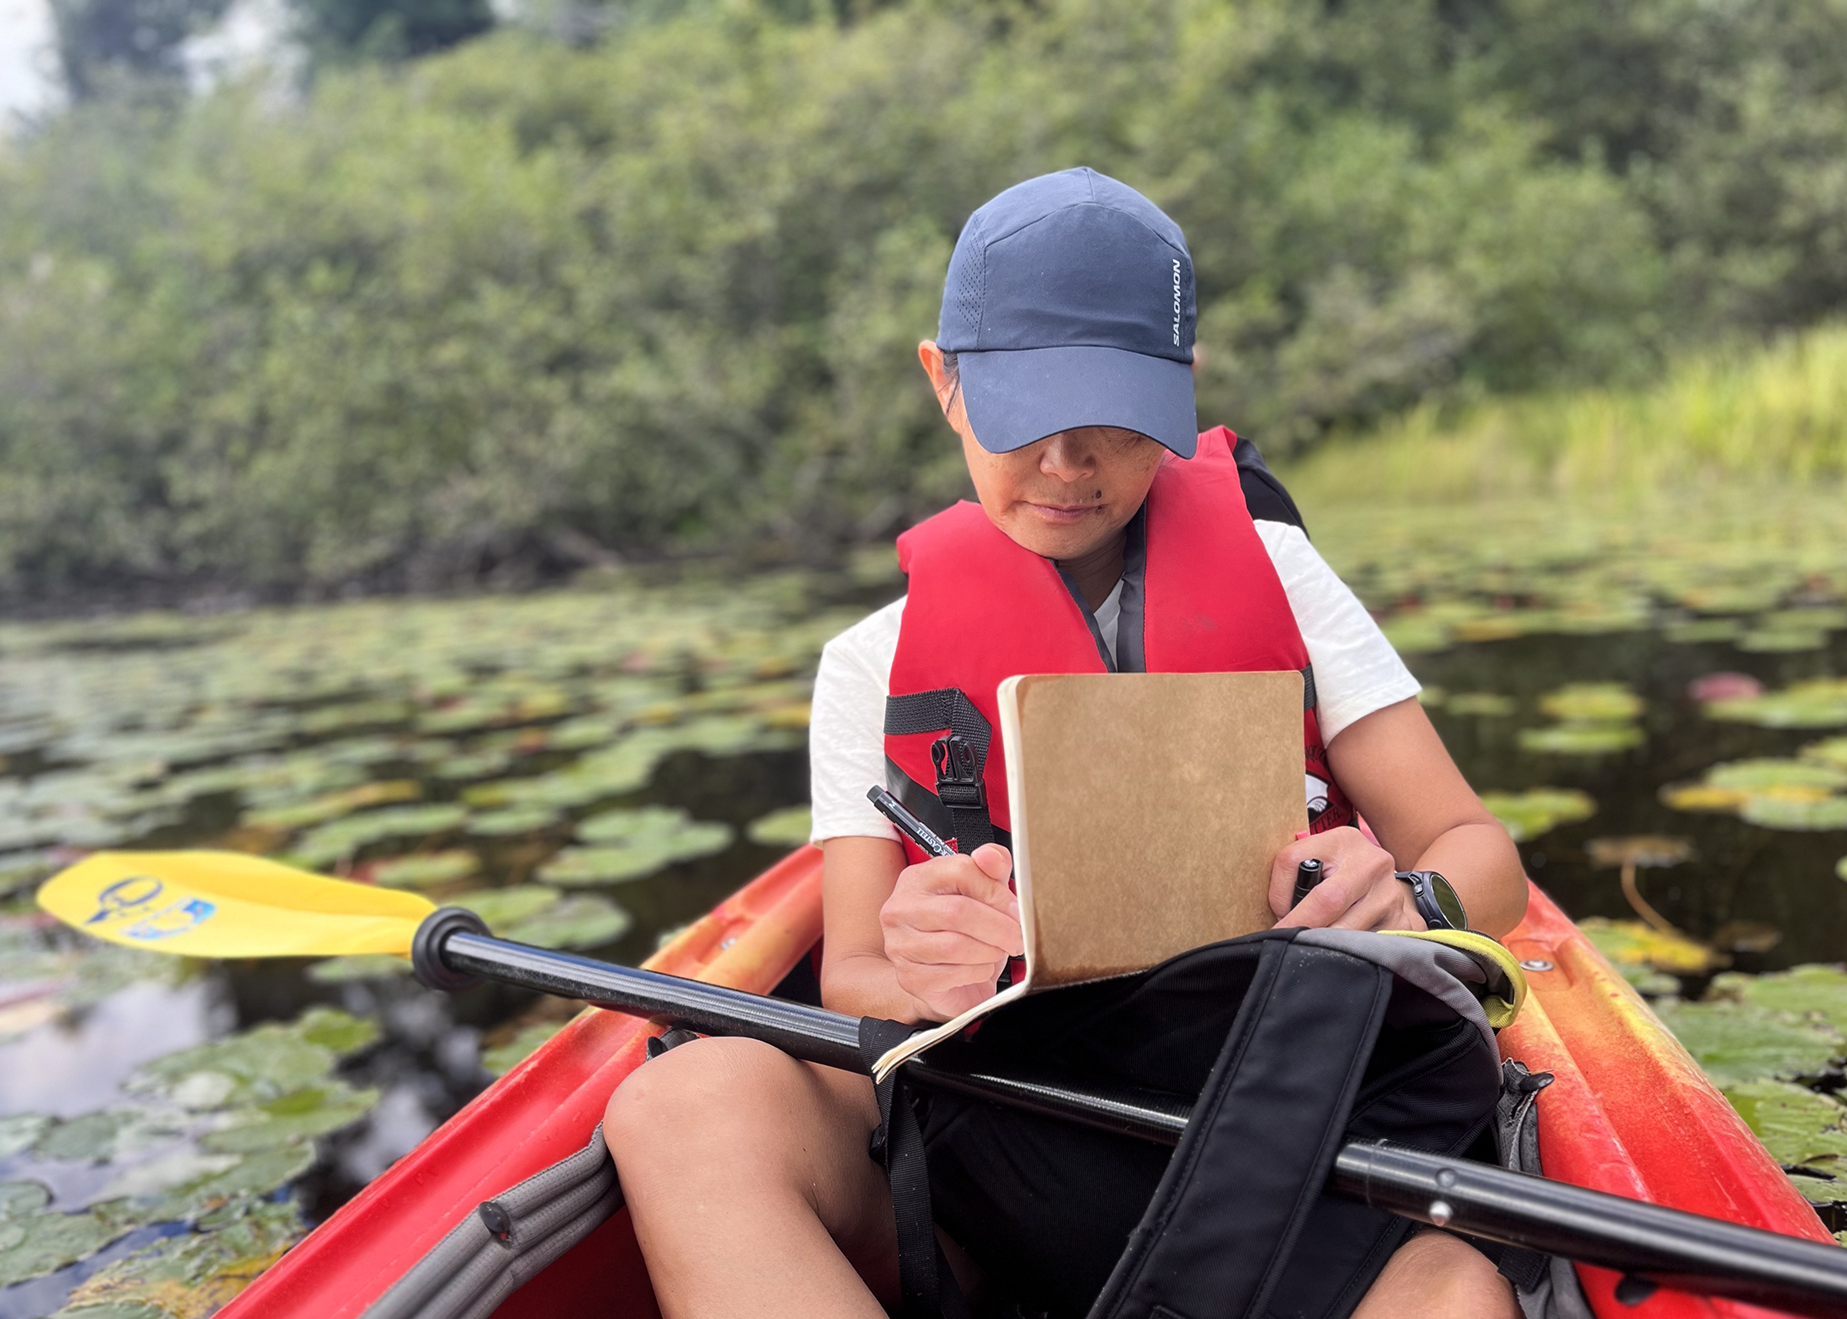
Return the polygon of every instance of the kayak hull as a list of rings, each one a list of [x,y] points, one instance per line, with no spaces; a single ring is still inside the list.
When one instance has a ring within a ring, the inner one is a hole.
[[[1533,887],[1526,919],[1505,942],[1527,964],[1532,993],[1520,1020],[1500,1034],[1503,1054],[1557,1077],[1539,1105],[1541,1155],[1548,1177],[1822,1242],[1833,1239],[1747,1128],[1635,993],[1542,892]],[[645,1042],[659,1027],[623,1014],[587,1011],[374,1181],[221,1311],[227,1319],[341,1319],[359,1315],[479,1203],[582,1148],[616,1085],[645,1059]],[[655,969],[762,993],[772,989],[820,938],[820,852],[800,848],[679,936],[648,964]],[[626,1211],[621,1211],[513,1295],[496,1312],[497,1319],[533,1319],[570,1312],[649,1317],[659,1314]],[[1750,1319],[1770,1311],[1663,1290],[1636,1306],[1615,1301],[1615,1273],[1581,1267],[1580,1275],[1599,1319]]]

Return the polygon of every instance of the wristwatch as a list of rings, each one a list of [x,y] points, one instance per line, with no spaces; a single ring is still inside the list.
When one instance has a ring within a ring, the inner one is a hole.
[[[1461,931],[1468,929],[1465,909],[1453,888],[1444,876],[1434,871],[1395,871],[1397,878],[1410,886],[1415,907],[1429,930],[1451,929]]]

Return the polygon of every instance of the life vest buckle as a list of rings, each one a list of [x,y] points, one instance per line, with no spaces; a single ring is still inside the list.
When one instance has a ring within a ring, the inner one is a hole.
[[[931,744],[930,755],[937,772],[936,792],[939,799],[947,807],[959,809],[985,809],[985,792],[975,747],[957,733],[952,732]]]

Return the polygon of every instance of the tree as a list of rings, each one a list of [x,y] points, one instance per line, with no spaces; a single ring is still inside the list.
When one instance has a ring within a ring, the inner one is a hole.
[[[457,44],[492,29],[496,20],[489,0],[291,0],[298,21],[300,35],[317,64],[349,63],[362,60],[398,60],[422,56]]]
[[[64,84],[73,100],[93,99],[112,82],[127,78],[179,82],[186,72],[180,51],[185,40],[221,19],[230,0],[50,0]]]

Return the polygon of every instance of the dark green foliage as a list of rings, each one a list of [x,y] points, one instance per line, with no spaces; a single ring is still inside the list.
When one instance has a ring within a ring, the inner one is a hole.
[[[423,56],[487,32],[494,25],[494,14],[488,0],[288,0],[296,15],[299,35],[318,63],[340,63],[363,59],[392,60]]]
[[[1673,339],[1820,313],[1847,299],[1835,173],[1801,165],[1847,128],[1817,53],[1727,6],[1704,27],[1677,19],[1685,0],[1613,5],[1611,68],[1582,57],[1596,24],[1540,5],[1229,0],[707,4],[611,3],[601,44],[581,50],[510,31],[410,67],[328,73],[303,105],[280,109],[232,89],[160,118],[112,107],[71,116],[0,163],[0,590],[39,595],[127,580],[231,582],[279,590],[431,585],[668,551],[775,544],[809,555],[890,532],[959,493],[966,478],[913,357],[917,340],[933,333],[947,254],[968,211],[1012,181],[1081,161],[1126,179],[1167,207],[1187,230],[1200,273],[1201,423],[1227,422],[1277,452],[1425,399],[1645,374]],[[1672,111],[1619,76],[1631,47],[1709,99]],[[1722,59],[1689,42],[1710,29],[1736,45]],[[1817,43],[1841,0],[1802,19]]]
[[[91,98],[115,85],[142,80],[176,83],[184,77],[179,48],[186,39],[217,21],[228,7],[229,0],[50,0],[60,66],[66,90],[74,101]]]

